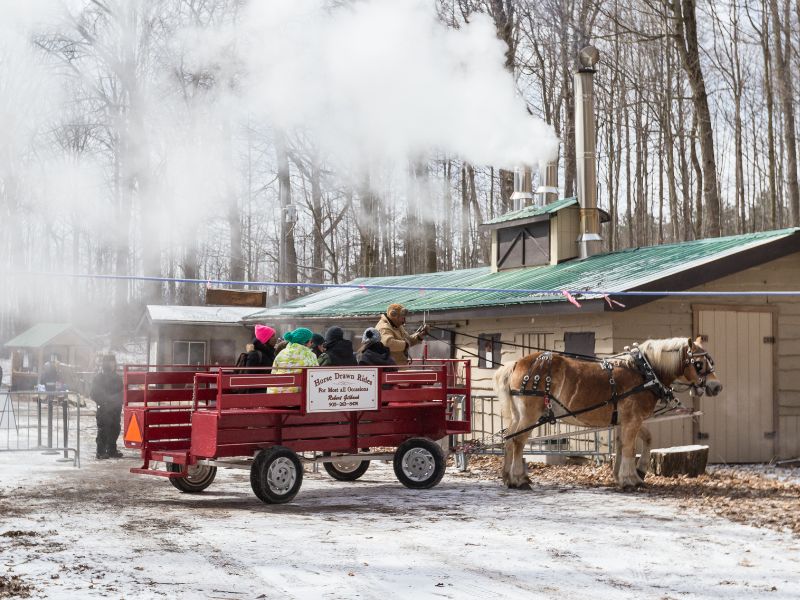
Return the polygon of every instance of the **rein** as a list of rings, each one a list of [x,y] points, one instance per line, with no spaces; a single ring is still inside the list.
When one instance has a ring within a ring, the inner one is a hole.
[[[528,373],[524,376],[519,390],[510,390],[511,395],[544,397],[545,411],[535,424],[503,437],[505,441],[549,423],[554,424],[567,417],[574,417],[613,404],[613,409],[610,426],[618,425],[618,403],[629,396],[648,390],[667,406],[675,400],[672,388],[666,386],[660,381],[646,357],[637,347],[628,352],[634,363],[636,371],[643,375],[644,382],[625,392],[618,393],[613,375],[614,365],[606,359],[599,360],[603,369],[609,371],[609,383],[613,392],[609,399],[576,411],[571,411],[557,398],[550,393],[553,352],[549,351],[543,353],[532,362]],[[540,373],[532,374],[538,363],[546,366],[547,374],[544,380],[544,389],[539,391],[539,385],[542,380]],[[553,401],[566,412],[557,416],[553,413],[552,406]],[[532,376],[532,387],[526,387]],[[617,367],[632,368],[625,365],[617,365]]]

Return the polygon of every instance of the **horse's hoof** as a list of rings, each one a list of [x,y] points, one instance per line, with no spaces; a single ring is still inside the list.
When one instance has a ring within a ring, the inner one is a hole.
[[[530,483],[526,482],[519,484],[516,488],[516,489],[530,491],[532,488]]]
[[[622,491],[634,491],[644,483],[638,479],[629,478],[623,481],[618,482],[618,488]]]

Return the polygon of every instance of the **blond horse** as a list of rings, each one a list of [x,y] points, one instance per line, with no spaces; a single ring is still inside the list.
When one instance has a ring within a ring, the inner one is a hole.
[[[699,337],[695,341],[685,338],[649,340],[638,346],[639,352],[646,360],[637,359],[636,351],[608,359],[605,363],[578,358],[556,353],[536,352],[508,365],[500,367],[494,377],[494,387],[507,423],[503,480],[509,488],[530,489],[530,482],[523,457],[523,447],[531,433],[529,429],[538,422],[549,405],[557,416],[565,413],[564,423],[593,427],[619,424],[615,478],[620,488],[636,487],[642,483],[648,467],[652,436],[642,422],[653,415],[661,393],[667,391],[674,382],[690,385],[695,394],[715,396],[723,389],[715,374],[712,359],[703,348]],[[635,442],[638,437],[644,445],[639,462],[635,464]],[[649,367],[657,379],[655,384],[648,374]]]

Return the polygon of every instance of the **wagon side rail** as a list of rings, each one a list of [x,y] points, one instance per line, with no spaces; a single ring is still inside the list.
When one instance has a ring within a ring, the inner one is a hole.
[[[135,366],[126,365],[123,369],[123,398],[124,408],[123,439],[125,447],[140,450],[144,463],[141,469],[132,472],[150,472],[149,465],[154,458],[154,453],[170,452],[180,457],[187,457],[191,438],[191,416],[195,406],[209,406],[213,401],[214,391],[210,389],[202,391],[197,397],[194,393],[194,379],[197,372],[209,372],[219,368],[210,366],[166,365],[153,366],[149,365]]]
[[[443,359],[427,358],[420,364],[423,366],[444,367],[446,371],[446,380],[447,412],[446,419],[448,436],[471,432],[472,414],[471,359]]]
[[[190,462],[201,459],[252,455],[260,449],[273,445],[287,445],[298,451],[341,451],[369,447],[396,445],[411,435],[403,433],[418,428],[421,434],[445,436],[451,431],[463,431],[468,422],[463,420],[464,410],[459,411],[459,418],[449,419],[452,414],[453,392],[463,393],[463,388],[448,388],[452,366],[444,363],[396,368],[364,367],[378,372],[375,408],[333,410],[321,413],[309,405],[308,368],[298,368],[299,373],[273,373],[269,369],[243,374],[231,369],[222,369],[214,373],[199,373],[195,380],[195,394],[199,397],[203,389],[213,389],[216,396],[211,406],[197,408],[192,417],[192,437]],[[316,370],[339,371],[337,367],[312,367]]]

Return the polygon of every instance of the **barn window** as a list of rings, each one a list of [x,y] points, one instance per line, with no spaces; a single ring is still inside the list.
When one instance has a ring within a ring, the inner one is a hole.
[[[481,334],[478,338],[478,346],[479,368],[493,369],[499,367],[501,362],[501,334],[497,333],[495,334]]]
[[[533,266],[549,264],[550,260],[550,245],[549,238],[550,228],[549,221],[541,221],[520,226],[503,228],[497,231],[496,263],[499,269],[517,268],[524,266]]]
[[[567,353],[578,354],[595,357],[595,332],[566,332],[564,336],[564,351]]]
[[[173,341],[173,364],[177,364],[200,365],[205,363],[205,357],[206,343],[202,341]]]

